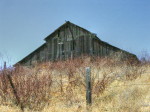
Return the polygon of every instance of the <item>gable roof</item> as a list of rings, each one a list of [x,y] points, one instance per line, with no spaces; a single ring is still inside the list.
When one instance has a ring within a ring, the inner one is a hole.
[[[66,26],[71,25],[75,26],[89,33],[93,34],[95,34],[91,32],[86,29],[75,24],[70,22],[71,21],[66,21],[66,23],[65,23],[52,32],[51,34],[47,36],[44,40],[47,40],[49,38],[58,31],[62,28]]]

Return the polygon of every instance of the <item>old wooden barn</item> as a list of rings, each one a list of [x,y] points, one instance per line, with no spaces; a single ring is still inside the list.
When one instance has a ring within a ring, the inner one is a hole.
[[[117,52],[121,52],[123,54],[124,58],[133,58],[137,59],[135,55],[128,52],[120,49],[105,42],[101,40],[93,33],[87,30],[68,21],[65,23],[57,29],[52,33],[45,38],[45,40],[46,42],[30,54],[24,58],[20,61],[18,63],[22,65],[31,65],[35,62],[56,61],[54,60],[64,60],[70,58],[78,57],[82,55],[98,56],[102,57],[109,56]]]

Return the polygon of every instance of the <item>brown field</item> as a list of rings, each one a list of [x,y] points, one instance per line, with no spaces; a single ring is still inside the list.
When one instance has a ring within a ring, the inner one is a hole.
[[[87,67],[91,67],[92,93],[92,104],[89,111],[94,112],[149,112],[150,110],[150,65],[148,62],[137,64],[130,63],[121,61],[118,59],[114,59],[102,58],[92,59],[88,57],[78,59],[55,62],[49,62],[33,66],[32,68],[22,67],[20,66],[14,69],[8,69],[5,71],[0,71],[0,112],[21,112],[20,106],[21,104],[25,112],[87,112],[86,101],[85,68]],[[17,93],[18,99],[16,99],[6,74],[9,74],[11,77]],[[18,106],[16,100],[21,101]]]

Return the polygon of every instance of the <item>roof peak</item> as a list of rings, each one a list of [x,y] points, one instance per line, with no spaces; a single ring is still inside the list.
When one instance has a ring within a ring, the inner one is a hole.
[[[48,37],[52,35],[59,30],[61,28],[68,24],[68,25],[71,24],[76,26],[90,33],[93,33],[89,31],[88,30],[77,25],[69,21],[66,21],[66,19],[64,24],[63,24],[55,30],[43,40],[46,40],[48,38],[50,38]]]

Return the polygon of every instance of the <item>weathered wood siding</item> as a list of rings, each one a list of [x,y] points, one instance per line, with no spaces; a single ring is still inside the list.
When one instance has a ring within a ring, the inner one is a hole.
[[[80,27],[70,23],[69,23],[65,25],[64,25],[58,29],[53,33],[46,38],[46,43],[33,52],[21,61],[20,63],[26,65],[30,65],[36,62],[54,61],[57,60],[64,60],[70,58],[77,57],[83,55],[99,56],[102,57],[108,56],[116,52],[121,52],[125,54],[124,57],[131,56],[135,56],[125,51],[121,50],[120,49],[110,45],[105,42],[101,41],[96,35]]]

